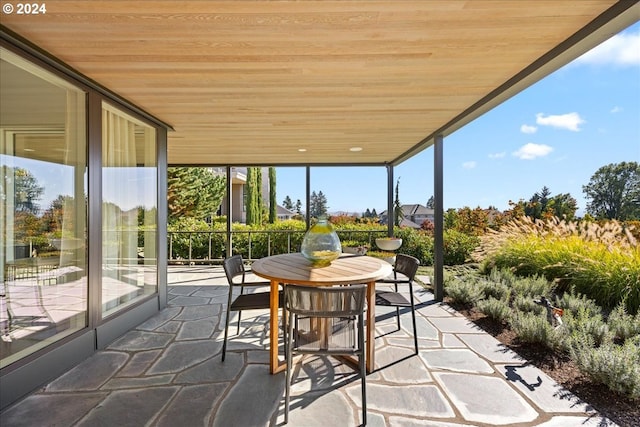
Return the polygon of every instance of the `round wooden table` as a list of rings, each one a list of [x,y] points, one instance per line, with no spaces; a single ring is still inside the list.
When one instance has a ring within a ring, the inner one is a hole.
[[[344,254],[326,267],[314,267],[301,253],[290,253],[263,258],[256,261],[252,265],[252,270],[254,274],[270,280],[270,368],[272,373],[280,372],[287,366],[280,362],[278,356],[278,293],[280,284],[298,284],[314,286],[324,286],[350,284],[367,284],[367,299],[368,309],[366,313],[366,366],[367,372],[372,372],[375,366],[375,282],[392,274],[392,266],[384,260],[367,256]]]

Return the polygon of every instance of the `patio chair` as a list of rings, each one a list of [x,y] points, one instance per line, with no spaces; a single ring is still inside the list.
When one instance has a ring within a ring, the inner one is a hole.
[[[288,422],[293,354],[306,354],[340,356],[357,356],[362,394],[362,425],[366,425],[366,387],[364,331],[364,311],[367,285],[357,285],[330,287],[321,287],[294,285],[286,285],[285,290],[285,306],[288,318],[285,401],[285,413],[284,422]]]
[[[269,309],[270,305],[270,291],[262,292],[244,293],[244,286],[270,286],[270,281],[250,282],[246,282],[245,279],[247,271],[245,268],[243,259],[241,255],[236,255],[226,258],[223,262],[223,266],[229,285],[228,303],[227,305],[224,337],[221,360],[225,361],[230,317],[231,311],[238,311],[237,336],[240,332],[241,312],[244,310]],[[240,294],[234,299],[233,297],[234,289],[240,287]],[[282,291],[279,291],[279,303],[282,308],[283,305]],[[239,282],[237,277],[241,277]]]
[[[419,260],[411,256],[403,254],[397,254],[393,274],[393,276],[379,281],[377,283],[394,285],[394,291],[376,290],[376,305],[391,307],[396,307],[396,314],[398,330],[401,330],[400,315],[400,308],[409,308],[412,316],[413,336],[414,340],[415,354],[418,354],[418,345],[413,288],[413,283],[419,264]],[[408,284],[408,288],[409,300],[397,288],[399,284]]]

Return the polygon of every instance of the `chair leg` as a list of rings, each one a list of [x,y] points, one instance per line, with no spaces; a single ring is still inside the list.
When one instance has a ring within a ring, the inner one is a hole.
[[[230,311],[229,306],[230,308],[230,302],[227,308],[225,325],[224,336],[222,351],[222,355],[221,360],[224,361],[226,356],[226,351],[228,335],[228,331],[230,318]]]
[[[224,362],[226,355],[226,351],[228,335],[228,330],[229,326],[230,316],[233,295],[233,290],[230,286],[227,305],[226,310],[226,316],[224,333],[224,337],[222,351],[221,361]]]
[[[285,399],[285,407],[284,424],[288,423],[290,396],[291,370],[292,372],[292,344],[293,330],[294,322],[290,318],[288,323],[289,323],[286,334],[287,338],[286,349],[286,372]]]
[[[239,335],[240,331],[241,315],[242,311],[238,311],[238,317],[237,330],[236,335]],[[243,294],[244,286],[241,286],[240,289],[240,295],[242,295]]]
[[[359,316],[358,323],[358,331],[359,351],[360,349],[359,358],[359,362],[361,381],[362,403],[362,426],[367,424],[366,385],[365,357],[364,330],[364,323],[363,316]]]
[[[418,347],[417,328],[416,322],[415,307],[413,292],[412,286],[409,287],[410,295],[411,310],[412,320],[413,330],[414,342],[415,354],[419,353]]]

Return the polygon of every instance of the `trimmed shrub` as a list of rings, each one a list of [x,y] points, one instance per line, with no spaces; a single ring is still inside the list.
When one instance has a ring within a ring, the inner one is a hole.
[[[482,291],[485,298],[492,298],[504,301],[506,302],[510,299],[511,293],[510,287],[503,283],[490,280],[483,280],[481,283]]]
[[[634,399],[640,398],[640,339],[636,338],[627,340],[622,346],[606,343],[600,347],[596,348],[589,346],[585,347],[583,343],[578,342],[571,347],[572,358],[581,370],[587,374],[593,381],[604,384],[610,389]]]
[[[512,304],[515,310],[526,313],[532,313],[538,315],[545,315],[546,317],[546,312],[545,308],[537,304],[534,299],[530,296],[521,294],[516,294],[513,299]]]
[[[539,344],[549,348],[554,348],[555,336],[554,329],[547,321],[545,315],[541,315],[519,311],[515,311],[509,321],[511,327],[516,334],[519,340],[526,343]]]
[[[463,264],[471,259],[471,254],[480,243],[480,238],[476,236],[471,236],[455,230],[449,229],[444,232],[444,265],[456,265]]]
[[[483,298],[482,288],[478,285],[476,281],[467,279],[463,280],[456,277],[452,277],[444,282],[444,292],[450,297],[454,303],[467,304],[473,304]]]
[[[630,338],[640,335],[640,313],[637,313],[634,317],[627,313],[623,304],[619,304],[610,314],[607,320],[607,324],[614,338],[623,342]]]
[[[507,302],[503,300],[501,300],[491,297],[487,299],[478,301],[476,306],[480,311],[488,316],[493,319],[500,321],[507,321],[512,311]]]

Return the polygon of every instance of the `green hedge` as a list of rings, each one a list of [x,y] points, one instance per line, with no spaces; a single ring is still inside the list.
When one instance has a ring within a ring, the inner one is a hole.
[[[255,259],[276,254],[299,251],[305,231],[305,222],[296,220],[287,220],[261,226],[250,226],[233,223],[233,252],[249,258],[249,242],[251,245],[251,258]],[[169,231],[180,231],[181,233],[172,235],[172,257],[185,259],[189,258],[189,239],[191,239],[191,247],[192,259],[206,259],[208,255],[209,238],[212,242],[211,259],[222,259],[225,254],[225,238],[226,222],[217,220],[211,225],[205,222],[184,217],[170,226]],[[431,234],[423,230],[396,227],[394,231],[395,236],[402,238],[404,243],[398,252],[413,256],[420,260],[421,265],[428,266],[433,265],[434,249],[434,242]],[[478,244],[479,239],[454,230],[447,230],[444,234],[444,261],[446,265],[458,265],[468,261],[471,253]],[[375,238],[386,236],[387,227],[377,224],[347,224],[335,229],[342,241],[356,242],[368,246],[371,251],[375,250]],[[286,230],[293,231],[288,238],[286,233],[272,233]],[[190,234],[186,231],[198,231],[210,233],[194,233]],[[268,254],[269,244],[272,250]]]

